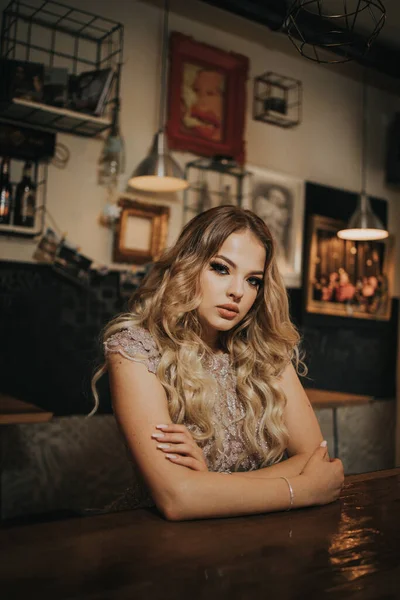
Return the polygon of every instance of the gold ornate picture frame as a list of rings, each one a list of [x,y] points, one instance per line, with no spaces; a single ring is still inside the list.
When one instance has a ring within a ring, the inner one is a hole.
[[[385,240],[377,241],[351,241],[338,238],[336,232],[347,225],[342,221],[313,214],[310,218],[310,235],[307,256],[306,289],[306,311],[310,313],[375,320],[389,320],[391,315],[393,267],[393,254],[394,240],[392,236]]]
[[[168,229],[170,211],[169,207],[141,202],[122,196],[117,200],[121,210],[120,218],[115,233],[114,240],[113,261],[141,265],[157,260],[165,247]]]

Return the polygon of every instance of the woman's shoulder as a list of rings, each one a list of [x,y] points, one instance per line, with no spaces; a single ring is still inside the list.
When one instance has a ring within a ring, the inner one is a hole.
[[[155,373],[157,369],[161,356],[155,340],[148,330],[142,327],[133,325],[125,328],[111,335],[104,343],[104,351],[106,356],[114,353],[118,353],[129,360],[145,364],[150,372]]]

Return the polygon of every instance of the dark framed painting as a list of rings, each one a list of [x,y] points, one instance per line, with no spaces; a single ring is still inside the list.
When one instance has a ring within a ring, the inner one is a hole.
[[[337,232],[347,225],[343,221],[313,214],[310,218],[310,236],[307,255],[306,292],[306,312],[365,319],[389,320],[391,313],[393,255],[394,237],[378,241],[357,241],[343,240],[337,237]]]
[[[170,210],[168,206],[143,203],[123,196],[117,201],[121,209],[119,222],[115,232],[113,262],[129,263],[140,265],[155,261],[165,248]]]
[[[246,81],[248,76],[249,62],[248,58],[242,55],[227,51],[196,41],[192,38],[174,31],[170,37],[170,63],[168,93],[169,97],[168,108],[167,131],[170,148],[205,156],[221,155],[231,157],[241,165],[245,160],[245,148],[244,135],[246,100]]]

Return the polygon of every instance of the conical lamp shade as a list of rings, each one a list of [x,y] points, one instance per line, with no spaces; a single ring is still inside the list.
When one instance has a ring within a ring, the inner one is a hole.
[[[345,239],[356,241],[386,239],[389,234],[381,221],[373,211],[369,200],[364,191],[359,197],[358,205],[356,210],[350,219],[346,228],[337,232],[338,238]]]
[[[168,147],[164,131],[160,130],[154,137],[152,146],[150,152],[147,156],[137,167],[128,182],[130,186],[136,189],[149,192],[171,192],[183,190],[188,187],[188,183],[183,174],[182,170],[169,153]]]

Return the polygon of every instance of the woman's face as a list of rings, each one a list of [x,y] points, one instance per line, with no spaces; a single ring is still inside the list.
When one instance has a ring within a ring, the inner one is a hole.
[[[216,345],[218,332],[230,330],[242,320],[251,308],[255,300],[263,279],[266,254],[264,245],[248,230],[231,234],[222,245],[216,255],[212,257],[200,275],[200,282],[202,299],[197,311],[204,333],[204,341],[212,347]]]

